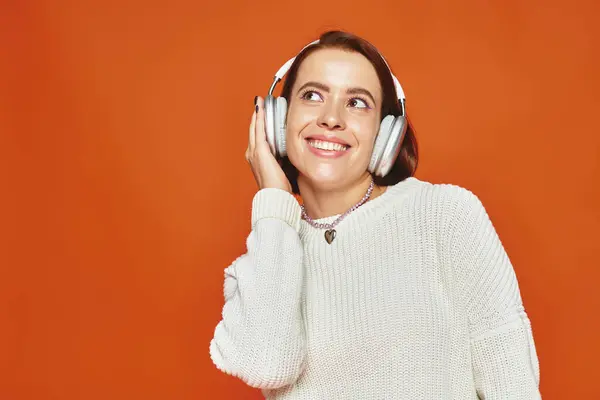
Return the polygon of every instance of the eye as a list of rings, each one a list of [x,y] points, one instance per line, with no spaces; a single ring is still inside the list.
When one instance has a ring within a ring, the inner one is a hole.
[[[350,100],[349,103],[350,106],[356,108],[370,108],[367,101],[366,100],[359,97],[355,97]]]
[[[313,90],[308,90],[304,92],[303,92],[301,96],[301,97],[303,100],[314,101],[320,101],[323,99],[322,98],[319,93]]]

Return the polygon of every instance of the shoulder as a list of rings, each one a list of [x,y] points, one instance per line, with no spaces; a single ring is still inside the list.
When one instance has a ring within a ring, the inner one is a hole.
[[[442,215],[450,215],[455,216],[459,214],[483,207],[481,200],[472,190],[454,183],[435,183],[414,177],[410,177],[403,181],[388,188],[394,194],[405,194],[413,203],[425,206],[425,207]]]
[[[410,189],[405,190],[406,198],[402,201],[397,201],[397,212],[408,212],[407,217],[414,220],[427,229],[433,229],[443,238],[456,237],[481,225],[489,224],[489,216],[479,196],[472,189],[453,183],[435,183],[413,177],[409,179]]]

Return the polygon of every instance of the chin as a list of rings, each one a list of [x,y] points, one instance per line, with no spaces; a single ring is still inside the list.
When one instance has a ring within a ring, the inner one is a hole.
[[[291,147],[288,156],[291,162],[297,169],[302,180],[312,186],[325,190],[330,190],[343,187],[352,182],[354,177],[359,178],[368,165],[369,160],[363,159],[364,157],[353,148],[349,149],[347,154],[341,157],[332,158],[328,157],[321,157],[315,156],[303,143],[297,147]]]
[[[339,176],[320,176],[308,176],[308,180],[317,187],[324,188],[333,188],[338,186],[342,186],[344,182],[343,177]]]
[[[325,190],[330,190],[345,186],[346,181],[349,177],[345,168],[342,172],[339,168],[333,169],[333,166],[325,164],[320,165],[303,171],[299,171],[304,181],[315,187]]]

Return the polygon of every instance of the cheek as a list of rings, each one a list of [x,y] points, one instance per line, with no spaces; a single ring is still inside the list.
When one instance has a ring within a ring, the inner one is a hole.
[[[369,147],[373,145],[375,141],[378,132],[379,124],[375,119],[366,119],[362,120],[358,119],[349,123],[348,127],[353,133],[360,147],[368,146]]]
[[[303,140],[301,136],[306,127],[310,124],[310,118],[307,113],[293,107],[289,109],[286,119],[286,137],[287,155],[291,163],[300,170],[303,170],[302,161],[305,157],[304,152],[305,151],[302,140]]]
[[[306,126],[310,125],[312,122],[316,122],[317,116],[315,111],[310,109],[304,109],[300,107],[291,107],[287,115],[286,120],[287,134],[293,137],[298,136]]]
[[[314,110],[300,107],[296,107],[290,109],[287,115],[286,122],[286,141],[288,157],[290,160],[296,167],[301,169],[301,164],[305,157],[304,152],[308,150],[304,147],[304,136],[308,136],[312,126],[316,126],[317,116]]]

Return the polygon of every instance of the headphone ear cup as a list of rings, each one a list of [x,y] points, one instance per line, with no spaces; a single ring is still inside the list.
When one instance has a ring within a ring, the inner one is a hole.
[[[276,138],[275,136],[276,132],[275,127],[276,115],[276,100],[272,95],[267,95],[264,100],[265,122],[265,127],[266,139],[272,153],[275,157],[277,155],[276,142]]]
[[[382,151],[379,157],[379,160],[371,172],[378,176],[386,176],[392,168],[398,156],[407,128],[407,122],[406,117],[402,116],[397,117],[392,117],[390,125],[386,125],[388,130],[387,135],[380,130],[380,134],[383,133],[387,137],[386,142],[382,144]],[[385,118],[391,117],[390,115]]]
[[[287,155],[286,138],[286,128],[287,106],[287,100],[283,97],[278,97],[276,100],[275,127],[275,145],[277,152],[280,157],[284,157]]]
[[[368,171],[376,175],[384,153],[384,151],[389,139],[391,131],[391,128],[394,122],[395,117],[391,115],[387,115],[382,121],[380,125],[378,133],[375,141],[371,158]]]

